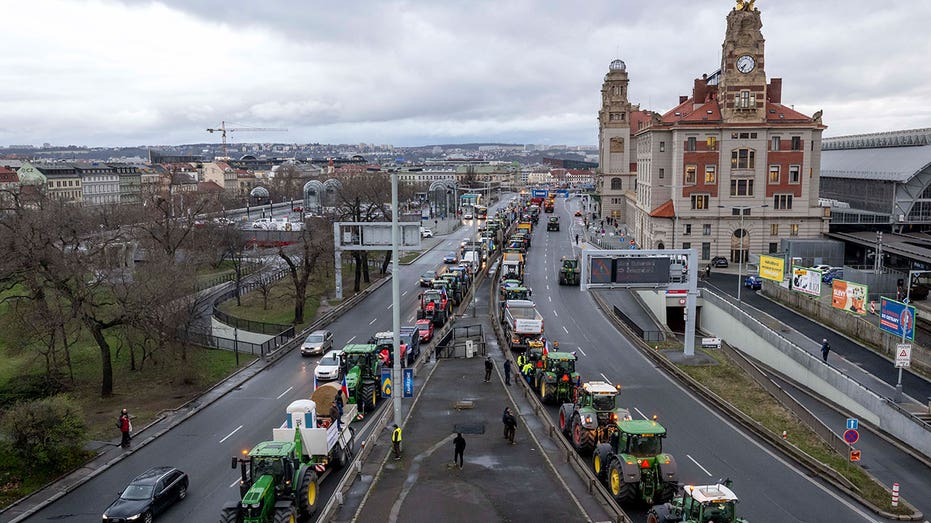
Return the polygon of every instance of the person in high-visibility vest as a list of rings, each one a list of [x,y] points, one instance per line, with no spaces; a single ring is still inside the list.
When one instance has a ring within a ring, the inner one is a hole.
[[[402,430],[397,424],[393,424],[394,429],[392,435],[392,446],[394,454],[394,460],[401,460],[401,452]]]
[[[526,359],[523,353],[521,353],[517,358],[517,365],[519,369],[522,369],[525,363],[526,363]]]
[[[521,372],[530,384],[531,374],[533,370],[533,366],[531,363],[527,362],[528,363],[525,363],[521,370]]]

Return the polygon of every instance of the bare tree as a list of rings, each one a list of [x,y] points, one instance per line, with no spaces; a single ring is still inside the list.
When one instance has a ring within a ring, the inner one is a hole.
[[[304,307],[307,296],[308,285],[316,271],[321,260],[327,260],[332,255],[331,226],[324,218],[312,218],[307,220],[302,228],[299,241],[289,247],[279,247],[278,256],[287,264],[294,287],[294,325],[301,325],[304,321]]]
[[[337,217],[342,221],[370,222],[375,221],[384,221],[391,216],[386,201],[386,196],[390,197],[391,192],[390,181],[385,173],[367,173],[352,176],[342,180],[342,186],[336,190],[337,205]],[[367,251],[352,251],[355,269],[354,291],[358,293],[361,289],[361,281],[370,282]]]

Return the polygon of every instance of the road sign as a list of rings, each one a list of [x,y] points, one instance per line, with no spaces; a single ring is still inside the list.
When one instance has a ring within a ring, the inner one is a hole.
[[[381,378],[381,394],[382,398],[388,398],[392,396],[392,390],[391,369],[382,369]]]
[[[851,449],[849,453],[849,460],[852,462],[859,462],[861,459],[861,451],[856,449]]]
[[[846,442],[851,445],[857,442],[859,438],[859,434],[857,430],[851,429],[847,429],[844,433],[843,437]]]
[[[849,430],[858,430],[858,419],[856,418],[848,418],[846,421],[846,429]]]
[[[412,398],[413,396],[414,381],[413,368],[403,368],[403,398]]]
[[[910,366],[911,352],[911,344],[896,344],[896,351],[895,368],[906,368]]]

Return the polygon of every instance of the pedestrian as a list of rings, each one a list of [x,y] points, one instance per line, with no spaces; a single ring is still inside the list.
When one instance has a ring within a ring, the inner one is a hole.
[[[120,446],[123,448],[130,448],[131,442],[131,436],[132,426],[130,416],[127,409],[123,408],[117,422],[117,425],[120,429],[122,438]]]
[[[706,278],[710,278],[711,272],[711,270],[712,268],[710,263],[706,268]]]
[[[462,436],[461,431],[453,441],[455,450],[454,457],[454,463],[458,464],[460,471],[463,466],[463,456],[464,450],[466,446],[466,442]]]
[[[515,445],[516,429],[517,424],[515,416],[508,409],[504,416],[505,430],[506,436],[510,444]]]
[[[329,415],[331,419],[330,424],[332,425],[336,425],[338,431],[341,430],[341,415],[335,401],[331,405]]]
[[[336,395],[335,400],[335,404],[338,410],[338,413],[341,419],[344,409],[343,399],[342,396],[343,396],[342,389]]]
[[[489,382],[491,377],[491,373],[493,368],[493,364],[490,355],[486,356],[485,363],[485,377],[484,381]]]
[[[821,347],[822,358],[825,363],[827,363],[828,357],[828,355],[830,351],[830,346],[828,340],[824,337]]]
[[[524,376],[528,383],[532,385],[531,380],[531,376],[533,369],[533,365],[531,362],[527,361],[521,369],[521,372]]]
[[[396,423],[393,426],[394,429],[392,435],[392,447],[394,455],[394,458],[396,461],[401,459],[402,430]]]
[[[506,360],[504,364],[504,368],[505,384],[509,386],[510,386],[511,364],[509,359],[506,359]]]
[[[510,414],[510,410],[509,407],[506,407],[503,412],[502,418],[503,428],[503,434],[505,439],[507,439],[509,435],[508,422],[508,418]]]
[[[577,233],[575,236],[575,242],[578,246],[579,242],[579,236]]]

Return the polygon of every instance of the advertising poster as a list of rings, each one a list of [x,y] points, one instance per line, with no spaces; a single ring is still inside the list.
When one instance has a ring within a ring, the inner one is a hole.
[[[866,301],[868,286],[836,279],[832,281],[832,307],[860,315],[866,315]]]
[[[785,260],[781,258],[762,255],[760,256],[759,271],[759,276],[764,279],[780,282],[785,281]]]
[[[793,267],[791,283],[793,290],[817,296],[821,295],[821,272],[813,269],[798,267]]]
[[[900,337],[904,335],[905,339],[914,340],[914,328],[915,308],[882,296],[880,311],[880,328],[885,331]]]

